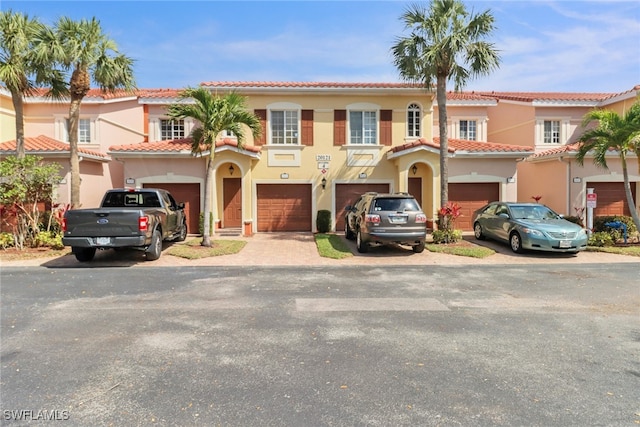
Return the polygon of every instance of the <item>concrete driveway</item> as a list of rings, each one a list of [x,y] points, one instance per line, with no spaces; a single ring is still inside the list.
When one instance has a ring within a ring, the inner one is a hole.
[[[354,256],[339,260],[320,257],[318,253],[312,233],[260,233],[250,237],[228,236],[216,236],[222,239],[241,239],[247,242],[246,246],[237,254],[206,258],[197,260],[189,260],[169,255],[165,252],[171,244],[165,244],[164,253],[158,261],[146,262],[143,253],[138,251],[99,251],[91,263],[80,263],[71,255],[53,258],[42,258],[24,261],[1,262],[3,266],[35,266],[39,265],[50,268],[105,267],[113,266],[130,267],[191,266],[241,266],[245,265],[260,266],[338,266],[361,265],[388,265],[392,266],[449,265],[553,264],[640,263],[640,259],[636,257],[610,254],[598,252],[582,252],[576,255],[566,254],[531,252],[520,254],[513,254],[508,246],[494,241],[477,241],[471,236],[464,236],[467,241],[496,250],[496,254],[483,259],[477,259],[468,257],[434,253],[427,250],[420,254],[413,253],[410,248],[389,246],[373,248],[366,254],[358,254],[354,242],[345,239]]]

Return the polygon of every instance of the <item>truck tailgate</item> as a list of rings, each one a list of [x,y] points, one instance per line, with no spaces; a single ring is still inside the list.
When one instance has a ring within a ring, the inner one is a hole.
[[[103,208],[101,209],[88,209],[72,210],[67,212],[67,230],[64,236],[71,237],[104,237],[133,236],[142,234],[139,229],[139,218],[142,214],[142,211],[127,209],[116,209]]]

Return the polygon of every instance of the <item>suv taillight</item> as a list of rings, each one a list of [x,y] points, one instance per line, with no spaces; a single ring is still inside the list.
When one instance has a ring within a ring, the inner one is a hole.
[[[149,218],[146,216],[140,216],[139,219],[138,226],[139,224],[139,231],[144,232],[145,232],[148,230]]]
[[[65,232],[67,231],[67,219],[65,218],[63,218],[62,223],[62,231]]]
[[[427,219],[425,214],[416,214],[415,221],[417,223],[426,223]]]
[[[374,214],[367,214],[364,221],[378,224],[380,223],[380,215]]]

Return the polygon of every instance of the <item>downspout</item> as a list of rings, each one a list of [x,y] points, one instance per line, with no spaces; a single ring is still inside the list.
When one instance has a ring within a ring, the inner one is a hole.
[[[571,190],[571,161],[565,161],[563,156],[561,156],[557,159],[562,163],[565,163],[567,166],[566,171],[567,169],[566,180],[566,194],[568,195],[566,205],[566,209],[567,215],[572,215],[571,208],[572,197]]]

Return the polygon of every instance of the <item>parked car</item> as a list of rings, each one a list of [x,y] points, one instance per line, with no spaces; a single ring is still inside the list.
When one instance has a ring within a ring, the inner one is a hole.
[[[473,223],[475,238],[481,240],[488,238],[508,242],[513,252],[520,253],[526,249],[542,251],[576,253],[586,249],[588,238],[587,230],[576,224],[566,220],[545,205],[534,203],[519,203],[493,202],[486,205],[474,213]]]
[[[347,239],[355,239],[358,252],[366,253],[371,245],[381,245],[390,243],[411,246],[414,252],[419,253],[424,251],[426,234],[426,216],[413,196],[406,193],[399,193],[385,194],[370,192],[361,195],[354,205],[345,207],[345,235]]]
[[[187,226],[184,210],[184,203],[177,203],[170,193],[161,189],[144,188],[140,189],[114,189],[106,192],[99,208],[70,210],[66,212],[63,222],[63,244],[70,247],[77,260],[81,262],[92,261],[97,250],[127,248],[143,250],[148,261],[156,260],[161,256],[162,242],[166,240],[183,241],[187,235]]]

